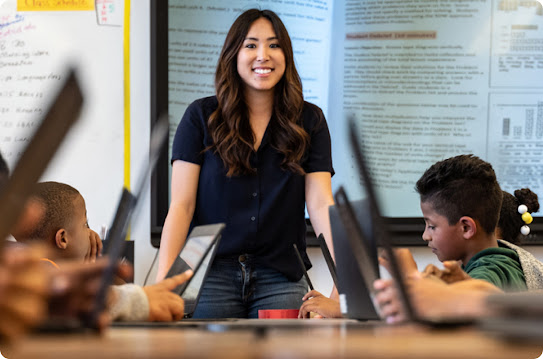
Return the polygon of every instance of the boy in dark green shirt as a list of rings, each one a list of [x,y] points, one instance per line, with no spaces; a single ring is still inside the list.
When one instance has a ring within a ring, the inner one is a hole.
[[[473,155],[461,155],[438,162],[430,167],[417,182],[416,189],[420,195],[422,211],[426,225],[422,238],[438,257],[440,261],[461,261],[464,271],[473,278],[485,280],[504,290],[526,290],[526,282],[518,255],[514,250],[499,246],[495,231],[498,221],[503,196],[494,171],[490,164]]]
[[[472,278],[484,280],[493,284],[500,288],[510,291],[522,291],[527,289],[525,277],[521,266],[518,254],[514,250],[503,247],[496,248],[492,247],[481,251],[474,255],[463,268],[465,272],[469,274]]]

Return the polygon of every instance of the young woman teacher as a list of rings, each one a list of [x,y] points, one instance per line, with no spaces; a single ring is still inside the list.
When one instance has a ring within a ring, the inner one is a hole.
[[[215,79],[216,96],[196,100],[187,109],[178,127],[173,144],[172,160],[171,201],[162,236],[157,279],[163,278],[182,247],[192,226],[222,222],[226,223],[218,251],[205,283],[194,318],[256,318],[260,309],[298,309],[302,303],[302,298],[307,291],[307,285],[292,245],[297,245],[308,268],[310,263],[305,250],[305,204],[316,233],[323,233],[327,239],[331,238],[328,208],[333,202],[331,186],[332,167],[330,135],[322,111],[316,106],[304,101],[301,81],[294,64],[291,40],[284,25],[274,11],[251,9],[240,15],[229,30],[218,62]]]

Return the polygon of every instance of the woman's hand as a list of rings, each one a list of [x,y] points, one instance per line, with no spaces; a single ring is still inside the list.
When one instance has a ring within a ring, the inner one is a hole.
[[[304,302],[300,308],[298,318],[308,318],[310,313],[311,312],[316,313],[319,318],[342,318],[339,302],[325,296],[316,290],[313,290],[305,294],[303,298]]]

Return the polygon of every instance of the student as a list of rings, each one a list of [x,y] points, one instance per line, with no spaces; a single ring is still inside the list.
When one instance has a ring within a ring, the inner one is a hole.
[[[486,281],[498,288],[508,290],[542,289],[543,270],[540,262],[527,252],[506,242],[497,239],[495,231],[503,195],[490,164],[472,155],[460,155],[437,163],[430,167],[417,182],[416,189],[421,197],[421,207],[426,225],[423,238],[432,250],[444,264],[444,271],[430,265],[422,274],[418,273],[416,264],[408,250],[399,250],[395,252],[401,256],[405,272],[413,273],[414,278],[419,275],[438,277],[446,284],[468,279],[478,279]],[[520,216],[517,209],[507,205],[502,211],[503,223],[513,216]],[[304,298],[305,302],[300,311],[300,316],[309,310],[319,312],[308,295]],[[461,284],[463,292],[472,285],[477,288],[489,288],[475,280]],[[381,280],[375,284],[381,291],[390,286],[391,281]],[[325,301],[316,294],[320,303]],[[384,298],[382,305],[389,304]],[[386,266],[386,261],[380,259],[382,264]],[[380,296],[389,299],[384,293]],[[332,307],[330,303],[326,301],[328,307]]]
[[[538,196],[528,188],[514,190],[514,195],[503,190],[503,199],[497,231],[497,237],[510,243],[518,245],[522,243],[522,239],[530,233],[531,213],[538,212],[540,206],[538,200]],[[519,213],[519,207],[525,205],[525,210],[521,208],[522,213]],[[524,215],[525,221],[522,216],[525,212],[529,215]]]
[[[95,299],[97,284],[107,263],[103,260],[89,265],[71,265],[55,272],[44,270],[41,259],[46,253],[44,246],[31,245],[23,247],[3,242],[3,250],[0,256],[0,343],[16,340],[50,316],[86,317],[88,313],[87,303]],[[40,220],[44,213],[43,209],[32,204],[27,206],[14,230],[18,227],[25,227]],[[9,177],[8,167],[0,153],[0,180],[0,191]],[[103,313],[99,319],[98,326],[102,329],[107,325],[108,319],[107,314]],[[55,307],[50,304],[61,301],[64,305]]]
[[[531,213],[537,212],[539,208],[538,196],[529,189],[526,188],[514,191],[514,196],[504,191],[503,194],[503,201],[500,214],[500,218],[496,232],[498,238],[499,245],[512,250],[518,254],[520,263],[525,276],[527,288],[529,290],[539,290],[543,289],[543,264],[529,252],[518,246],[524,237],[530,233],[530,229],[529,225],[532,221],[532,217]]]
[[[259,309],[298,309],[308,288],[292,248],[296,243],[308,268],[310,264],[305,249],[305,204],[316,233],[323,233],[326,239],[331,239],[328,208],[333,202],[331,187],[332,166],[330,136],[323,113],[318,107],[303,100],[301,81],[295,66],[290,36],[278,16],[273,11],[252,9],[240,15],[229,30],[219,58],[215,76],[216,96],[199,99],[188,107],[177,129],[172,151],[171,201],[162,236],[157,279],[162,279],[182,247],[191,226],[222,222],[226,223],[216,258],[205,283],[194,318],[256,317]]]
[[[31,241],[45,242],[48,247],[52,249],[49,258],[44,259],[58,269],[57,261],[67,260],[90,261],[91,257],[91,242],[102,242],[97,234],[88,227],[85,202],[79,191],[67,184],[50,181],[37,184],[31,200],[42,206],[45,212],[42,220],[27,228],[21,228],[13,235],[18,242],[27,243]]]
[[[16,339],[45,318],[47,294],[47,276],[40,268],[39,261],[43,253],[43,249],[33,248],[26,250],[4,244],[0,259],[0,342]],[[0,191],[9,178],[9,170],[6,162],[0,153]]]
[[[48,288],[47,284],[49,277],[43,270],[40,263],[40,259],[43,254],[43,250],[35,247],[24,249],[12,246],[5,247],[0,259],[0,343],[6,340],[14,340],[45,319],[47,311]]]
[[[429,168],[417,183],[417,190],[421,196],[421,206],[426,223],[423,239],[428,241],[430,246],[445,266],[445,270],[426,269],[424,273],[417,273],[416,264],[409,264],[410,294],[417,310],[427,314],[437,313],[455,315],[464,309],[469,315],[485,313],[480,309],[487,295],[499,289],[508,291],[543,289],[543,265],[528,252],[504,240],[498,239],[496,233],[506,238],[517,240],[511,229],[515,227],[519,234],[524,220],[520,223],[519,203],[508,193],[497,190],[498,186],[491,165],[474,156],[462,155],[439,162]],[[401,321],[404,317],[401,306],[397,299],[392,280],[377,280],[374,287],[381,292],[375,297],[382,314],[391,322]],[[527,203],[529,210],[538,211],[537,196],[527,189],[514,192]],[[449,307],[450,301],[463,296],[467,296],[463,306],[454,309]],[[414,263],[410,252],[399,250],[402,263]],[[501,218],[495,232],[492,226],[496,219],[496,208],[500,208]],[[501,206],[496,206],[497,198],[502,199]],[[478,279],[488,282],[490,286],[472,279]],[[483,232],[483,237],[477,236],[475,232]],[[457,266],[457,260],[461,261],[462,267]],[[435,281],[436,274],[442,281]],[[470,212],[470,216],[463,215]]]
[[[530,253],[523,249],[517,246],[525,235],[529,233],[529,225],[532,220],[531,213],[539,211],[538,195],[526,188],[524,189],[516,190],[514,196],[503,190],[503,197],[499,220],[496,229],[496,235],[500,246],[514,250],[518,254],[520,263],[526,279],[527,288],[530,290],[536,290],[543,289],[543,264]],[[455,267],[456,262],[445,261],[443,264],[445,269],[441,270],[431,264],[426,267],[423,273],[428,274],[436,275],[450,283],[454,281],[465,279],[463,275],[458,271],[451,272],[451,268]],[[525,210],[521,207],[526,206]],[[519,212],[519,208],[523,209]]]
[[[9,246],[4,242],[0,260],[0,343],[6,340],[14,340],[42,321],[46,316],[47,294],[47,274],[41,270],[39,261],[44,249],[35,247],[24,250],[14,246]],[[0,191],[9,178],[9,170],[6,162],[0,153]]]
[[[526,281],[517,252],[498,243],[495,233],[502,201],[503,195],[491,165],[477,157],[472,155],[460,155],[436,163],[430,167],[416,183],[416,188],[421,200],[421,208],[426,225],[422,237],[440,261],[460,261],[465,272],[472,278],[485,280],[505,290],[526,290]]]
[[[66,184],[52,181],[38,183],[31,199],[43,208],[45,214],[40,221],[27,228],[21,229],[15,236],[16,240],[24,243],[43,242],[51,249],[49,256],[43,260],[56,268],[61,268],[66,261],[73,261],[80,262],[87,261],[91,252],[90,247],[89,237],[97,234],[88,228],[85,202],[78,190]],[[176,287],[186,281],[190,276],[192,272],[187,272],[160,282],[154,285],[143,287],[132,284],[111,287],[109,312],[113,320],[122,320],[126,321],[137,320],[162,321],[181,320],[184,314],[184,303],[181,297],[171,292]]]

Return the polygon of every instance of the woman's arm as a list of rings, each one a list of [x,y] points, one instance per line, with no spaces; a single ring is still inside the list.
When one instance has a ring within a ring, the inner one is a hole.
[[[305,175],[305,192],[307,209],[315,234],[318,235],[322,233],[324,237],[332,257],[335,260],[329,215],[329,206],[333,205],[334,201],[331,186],[331,172],[312,172]],[[338,299],[337,290],[334,285],[331,298]]]
[[[317,236],[322,232],[332,256],[335,259],[333,248],[329,215],[329,206],[333,205],[334,203],[331,186],[331,174],[328,172],[315,172],[306,174],[305,179],[305,192],[307,208],[312,225]]]
[[[171,202],[162,233],[159,255],[159,260],[156,281],[164,279],[170,267],[179,253],[184,244],[195,209],[200,169],[200,165],[184,161],[178,160],[173,163],[172,169],[171,188]]]

